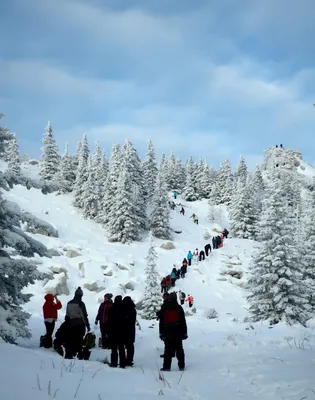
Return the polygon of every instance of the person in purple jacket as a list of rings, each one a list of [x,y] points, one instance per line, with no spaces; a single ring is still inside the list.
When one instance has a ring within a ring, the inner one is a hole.
[[[100,304],[99,310],[95,320],[95,325],[97,325],[99,321],[100,323],[100,327],[102,342],[102,348],[105,349],[109,349],[111,348],[108,337],[108,320],[109,310],[112,308],[113,304],[112,297],[114,296],[108,292],[104,297],[104,302]]]

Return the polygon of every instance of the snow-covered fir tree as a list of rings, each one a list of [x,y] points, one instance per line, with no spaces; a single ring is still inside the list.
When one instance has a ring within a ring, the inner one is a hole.
[[[167,240],[171,238],[170,219],[170,212],[169,203],[166,186],[166,183],[164,179],[163,172],[159,169],[157,176],[153,199],[152,206],[152,211],[150,217],[150,228],[153,236],[158,238]]]
[[[217,179],[216,182],[220,192],[220,203],[229,205],[231,203],[232,193],[233,195],[234,184],[230,162],[227,158],[221,164],[217,175]]]
[[[234,236],[238,238],[249,239],[255,239],[257,230],[256,231],[256,227],[258,223],[256,210],[255,205],[253,201],[252,193],[249,186],[245,184],[240,178],[237,184],[237,188],[234,196],[233,197],[232,205],[229,213],[229,217],[231,221],[231,230]]]
[[[73,190],[73,186],[76,178],[75,175],[71,158],[69,154],[68,145],[66,142],[64,155],[62,156],[60,164],[60,168],[56,175],[56,182],[59,188],[59,192],[62,193],[68,193],[72,191]]]
[[[305,266],[305,278],[311,288],[311,292],[310,303],[312,307],[312,312],[313,318],[315,313],[315,223],[314,225],[315,217],[315,178],[313,178],[313,184],[311,190],[306,190],[303,205],[303,213],[301,217],[301,221],[302,229],[299,230],[299,236],[303,235],[302,236],[303,246],[303,255]]]
[[[286,181],[274,175],[263,204],[263,208],[260,225],[259,239],[261,246],[254,259],[249,283],[251,287],[252,293],[248,298],[250,305],[250,311],[255,321],[269,320],[273,324],[283,321],[289,324],[299,323],[305,325],[310,316],[310,307],[309,303],[310,293],[310,288],[304,277],[305,269],[300,249],[296,244],[294,232],[295,221],[285,199],[289,189]]]
[[[145,271],[145,286],[144,291],[143,302],[142,317],[147,320],[156,319],[156,313],[160,310],[161,306],[160,282],[160,278],[157,272],[156,266],[156,262],[157,256],[154,246],[153,234],[150,231],[149,238],[149,247]]]
[[[7,152],[6,151],[6,141],[12,140],[13,136],[12,134],[7,127],[0,126],[0,158],[3,158]],[[4,117],[4,116],[5,115],[0,113],[0,120]]]
[[[134,198],[132,176],[131,172],[128,168],[126,163],[122,166],[117,185],[117,189],[111,209],[111,213],[107,225],[109,231],[109,235],[108,237],[109,241],[114,242],[130,243],[139,240],[140,228],[136,199]]]
[[[84,190],[84,185],[88,179],[88,173],[89,147],[87,137],[88,136],[84,135],[82,143],[80,147],[80,154],[78,155],[79,163],[75,181],[74,186],[73,195],[74,193],[74,205],[79,208],[83,208]]]
[[[101,205],[98,218],[97,220],[105,227],[108,223],[112,214],[112,207],[113,209],[117,188],[119,175],[122,167],[122,155],[121,148],[119,144],[113,144],[108,168],[108,172],[105,183],[103,187],[103,192],[101,198]]]
[[[167,190],[172,190],[170,191],[178,190],[176,179],[175,171],[176,169],[176,159],[172,151],[171,154],[168,160],[167,159],[166,176],[166,180]]]
[[[85,182],[83,186],[82,205],[83,216],[86,218],[95,219],[98,214],[98,197],[96,181],[95,177],[96,173],[95,168],[93,168],[93,159],[90,155],[88,163],[88,178],[86,182]]]
[[[144,195],[147,202],[151,203],[152,201],[153,195],[157,173],[157,166],[156,162],[154,146],[151,140],[149,140],[147,153],[144,162],[142,163],[142,167],[144,183]]]
[[[79,141],[77,144],[76,152],[72,158],[71,160],[73,168],[75,175],[77,175],[79,164],[79,159],[81,152],[82,145],[82,141]]]
[[[6,155],[7,153],[8,167],[8,172],[14,176],[20,176],[21,172],[21,161],[19,151],[19,146],[16,138],[14,134],[12,140],[8,141],[7,146]]]
[[[40,176],[46,180],[53,180],[55,177],[58,171],[60,158],[58,154],[58,147],[54,138],[53,133],[52,127],[50,122],[48,122],[43,139],[43,144]]]
[[[174,173],[175,181],[176,181],[175,188],[176,188],[178,192],[182,192],[183,189],[185,185],[186,179],[186,169],[181,160],[182,159],[177,158],[176,161]]]
[[[98,142],[95,143],[95,148],[94,153],[90,160],[90,168],[93,169],[92,173],[94,180],[94,191],[96,195],[97,199],[97,203],[100,203],[102,198],[102,190],[106,180],[106,172],[103,166],[103,154]]]
[[[239,162],[235,176],[236,181],[238,182],[238,181],[242,183],[240,184],[246,185],[248,176],[248,170],[246,165],[245,158],[242,156],[241,155]]]
[[[185,186],[183,190],[183,196],[186,201],[194,201],[198,200],[198,195],[196,192],[195,171],[195,165],[193,160],[191,156],[187,162],[186,169],[186,181]]]

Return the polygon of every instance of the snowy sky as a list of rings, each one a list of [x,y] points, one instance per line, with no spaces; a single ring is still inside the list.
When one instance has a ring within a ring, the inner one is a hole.
[[[227,155],[234,163],[242,153],[250,165],[261,159],[264,148],[282,142],[285,146],[300,149],[308,161],[314,162],[315,143],[313,139],[315,127],[315,47],[314,0],[220,0],[13,0],[0,2],[0,111],[6,114],[5,122],[19,137],[22,150],[34,156],[39,156],[40,142],[47,120],[51,121],[59,143],[62,147],[67,138],[72,148],[85,131],[91,141],[99,140],[108,152],[112,142],[130,139],[142,155],[148,139],[152,137],[158,153],[173,151],[184,159],[191,154],[196,157],[205,156],[215,165]]]

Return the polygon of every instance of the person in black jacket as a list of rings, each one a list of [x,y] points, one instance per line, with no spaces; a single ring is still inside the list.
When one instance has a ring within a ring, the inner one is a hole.
[[[109,340],[111,347],[111,361],[110,366],[114,368],[118,366],[118,352],[119,354],[119,362],[120,368],[125,368],[126,364],[125,345],[125,335],[127,327],[127,322],[125,306],[124,306],[121,294],[115,297],[114,303],[112,307],[109,311],[108,318],[108,332]]]
[[[125,339],[126,357],[126,361],[125,366],[133,366],[134,362],[134,348],[136,329],[136,325],[137,313],[135,307],[135,305],[130,296],[126,296],[123,300],[124,305],[126,314],[126,324]]]
[[[164,361],[162,371],[170,371],[171,368],[172,358],[175,352],[178,362],[178,366],[181,371],[185,369],[185,356],[182,341],[183,340],[187,339],[187,328],[185,316],[183,308],[177,303],[177,295],[173,291],[169,296],[166,302],[162,306],[160,313],[159,329],[160,339],[164,341],[165,345]]]
[[[90,331],[90,326],[87,313],[85,304],[82,300],[83,294],[81,287],[78,287],[72,300],[68,302],[66,311],[66,315],[69,320],[69,333],[71,340],[69,347],[69,353],[71,353],[71,356],[74,357],[79,353],[82,348],[83,344],[83,339],[85,335],[86,331]]]
[[[69,358],[69,345],[70,341],[69,330],[70,326],[69,322],[69,318],[66,316],[64,321],[60,326],[56,332],[54,341],[53,342],[53,346],[56,352],[63,357],[64,356],[65,358]]]
[[[206,243],[205,250],[206,256],[210,255],[208,254],[211,253],[211,246],[209,242],[207,245]]]

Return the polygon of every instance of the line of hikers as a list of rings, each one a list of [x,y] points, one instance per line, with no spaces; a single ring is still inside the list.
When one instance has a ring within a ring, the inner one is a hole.
[[[43,313],[46,330],[46,335],[41,336],[40,346],[48,348],[53,347],[59,354],[68,359],[76,358],[89,360],[91,350],[95,345],[95,334],[91,332],[88,316],[84,302],[82,301],[83,293],[82,289],[78,287],[72,300],[67,303],[65,320],[60,326],[55,335],[55,340],[52,339],[56,321],[58,317],[58,312],[63,306],[56,296],[48,293],[45,297],[45,302],[43,306]],[[110,367],[117,367],[119,352],[120,364],[121,369],[133,365],[135,334],[135,330],[137,314],[134,303],[129,296],[123,298],[119,295],[112,301],[112,294],[108,293],[104,295],[104,301],[100,306],[95,321],[95,325],[100,325],[102,349],[111,349],[111,358]]]
[[[52,344],[52,337],[58,315],[58,311],[63,307],[56,295],[46,294],[43,309],[44,319],[46,330],[46,335],[42,336],[40,346],[48,348],[53,347],[61,356],[71,359],[75,357],[86,360],[90,358],[91,350],[95,345],[95,334],[91,333],[85,304],[82,300],[83,294],[82,288],[78,287],[73,298],[67,305],[65,321],[59,326]],[[123,368],[134,365],[134,348],[137,319],[137,314],[134,303],[129,296],[123,298],[119,295],[112,301],[113,294],[107,293],[104,297],[104,301],[99,307],[95,321],[95,325],[100,324],[102,349],[111,349],[111,357],[110,366]],[[185,356],[182,341],[188,338],[186,319],[182,306],[177,302],[177,294],[174,292],[169,294],[164,292],[162,306],[156,316],[159,321],[159,335],[165,346],[163,357],[164,361],[161,370],[170,371],[172,359],[175,355],[178,360],[178,366],[180,370],[185,370]],[[195,299],[189,294],[186,300],[191,308]],[[180,303],[184,303],[185,294],[179,290]]]

